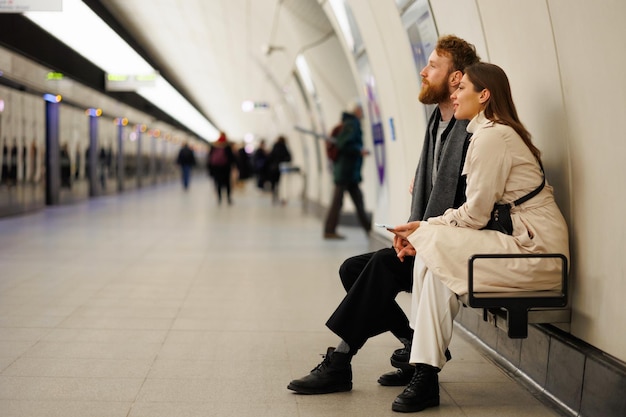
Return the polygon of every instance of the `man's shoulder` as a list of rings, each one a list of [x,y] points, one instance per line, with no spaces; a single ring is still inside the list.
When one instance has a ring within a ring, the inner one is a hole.
[[[470,120],[464,119],[461,120],[457,119],[456,120],[456,124],[460,127],[466,128],[469,124]]]

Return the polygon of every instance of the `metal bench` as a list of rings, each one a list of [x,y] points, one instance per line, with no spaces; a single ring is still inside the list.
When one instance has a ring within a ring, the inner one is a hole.
[[[463,304],[473,308],[482,309],[483,320],[491,323],[507,332],[509,338],[526,338],[528,334],[528,323],[569,323],[571,314],[570,309],[566,307],[568,303],[568,265],[567,258],[562,254],[475,254],[468,261],[468,293],[459,297]],[[537,291],[491,292],[474,292],[474,265],[477,260],[484,259],[501,259],[503,258],[560,258],[562,263],[561,278],[561,290]]]

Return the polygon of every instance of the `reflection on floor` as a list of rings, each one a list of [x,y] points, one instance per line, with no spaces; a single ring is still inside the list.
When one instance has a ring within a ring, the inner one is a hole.
[[[353,360],[354,384],[353,392],[320,396],[296,395],[286,389],[288,382],[309,372],[322,359],[319,355],[338,340],[323,324],[344,294],[336,272],[344,258],[368,250],[368,240],[359,228],[342,228],[346,241],[323,241],[320,220],[304,212],[299,202],[290,199],[286,205],[273,205],[270,195],[260,193],[251,183],[234,194],[234,206],[218,206],[211,185],[204,176],[195,178],[186,193],[177,183],[95,199],[68,206],[54,207],[19,217],[0,219],[0,417],[92,417],[252,416],[257,417],[392,416],[391,403],[402,389],[379,386],[376,381],[380,374],[390,371],[389,354],[400,345],[389,333],[372,339]],[[480,417],[499,416],[559,416],[492,363],[473,341],[457,330],[451,348],[453,359],[440,375],[442,405],[420,415]],[[400,294],[399,302],[408,307],[409,295]]]

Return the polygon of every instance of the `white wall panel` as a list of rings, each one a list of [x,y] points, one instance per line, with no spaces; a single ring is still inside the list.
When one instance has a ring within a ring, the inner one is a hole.
[[[478,54],[482,60],[489,61],[489,54],[485,42],[482,25],[477,3],[473,1],[443,0],[431,0],[430,4],[436,23],[439,35],[452,34],[458,36],[475,45]]]
[[[568,127],[566,122],[560,84],[560,77],[549,13],[545,2],[541,1],[520,2],[516,1],[480,0],[479,5],[487,46],[490,53],[490,61],[502,67],[508,75],[517,109],[522,121],[533,136],[533,140],[542,152],[548,180],[555,188],[555,193],[558,203],[569,221],[569,194]]]
[[[574,335],[609,353],[626,361],[626,332],[617,329],[616,324],[626,321],[623,297],[626,292],[626,269],[624,265],[624,249],[626,245],[626,224],[622,209],[626,203],[626,165],[624,161],[626,142],[620,126],[621,117],[626,111],[626,87],[623,71],[626,61],[624,42],[626,31],[623,20],[626,15],[626,3],[621,0],[605,0],[598,2],[560,0],[548,2],[560,67],[571,154],[572,220],[576,275],[573,296],[574,314],[571,331]]]

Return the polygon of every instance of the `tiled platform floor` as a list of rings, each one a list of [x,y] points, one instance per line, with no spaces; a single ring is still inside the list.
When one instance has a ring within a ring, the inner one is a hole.
[[[377,376],[390,370],[388,357],[399,345],[390,334],[373,338],[353,360],[354,384],[353,392],[320,396],[299,396],[285,389],[291,379],[302,376],[322,360],[319,355],[337,340],[324,326],[325,321],[344,294],[336,272],[343,258],[369,250],[363,231],[346,227],[347,241],[323,241],[320,219],[306,214],[296,200],[284,206],[272,206],[269,195],[262,195],[248,183],[248,190],[236,192],[234,206],[218,206],[207,178],[195,178],[188,193],[172,184],[62,207],[49,208],[26,216],[0,219],[0,417],[182,417],[209,416],[300,417],[397,416],[389,406],[401,389],[378,386]],[[474,342],[457,330],[451,348],[454,358],[440,374],[442,406],[420,413],[425,416],[504,417],[554,417],[558,415],[491,362]],[[408,306],[409,296],[401,293],[400,302]]]

